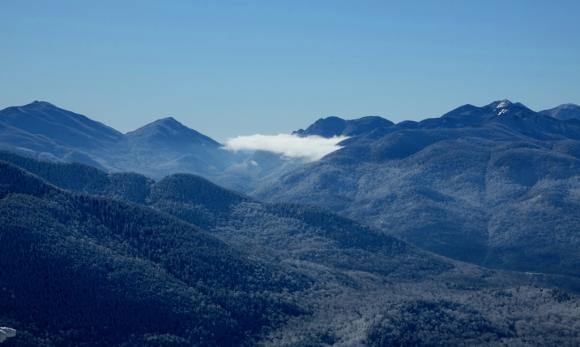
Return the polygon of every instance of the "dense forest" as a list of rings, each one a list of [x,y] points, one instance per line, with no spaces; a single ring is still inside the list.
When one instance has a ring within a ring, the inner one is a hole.
[[[36,177],[10,165],[1,163],[0,217],[2,228],[0,247],[2,295],[2,314],[24,325],[24,329],[17,324],[19,336],[11,341],[32,345],[40,343],[34,329],[54,329],[57,337],[48,339],[55,344],[80,345],[87,343],[113,344],[132,343],[139,345],[142,338],[178,341],[192,345],[239,345],[248,343],[249,338],[279,320],[281,316],[297,314],[302,310],[283,297],[282,293],[300,290],[310,285],[308,279],[290,274],[284,269],[247,258],[221,241],[189,224],[147,208],[110,199],[68,193],[43,182]]]
[[[5,341],[5,346],[128,346],[257,345],[261,346],[446,345],[469,341],[470,345],[520,344],[525,345],[574,345],[580,338],[580,300],[575,282],[556,276],[493,271],[433,255],[371,228],[319,208],[289,204],[266,204],[220,187],[198,176],[179,174],[155,181],[137,174],[107,173],[86,165],[43,162],[2,151],[0,157],[0,325],[16,329],[17,335]]]

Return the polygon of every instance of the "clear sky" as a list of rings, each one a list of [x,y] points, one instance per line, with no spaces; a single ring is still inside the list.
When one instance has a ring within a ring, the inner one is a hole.
[[[0,0],[0,107],[24,104],[34,100],[44,100],[91,117],[123,131],[131,130],[157,118],[173,116],[185,124],[219,140],[242,134],[287,132],[306,126],[319,117],[333,115],[350,118],[368,115],[381,115],[394,121],[438,116],[456,106],[467,103],[480,105],[504,98],[522,102],[537,110],[568,102],[580,103],[580,1],[491,0],[431,1],[298,0],[236,1],[120,1]]]

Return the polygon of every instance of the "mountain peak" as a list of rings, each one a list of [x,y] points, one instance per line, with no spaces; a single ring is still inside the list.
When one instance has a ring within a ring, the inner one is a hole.
[[[301,129],[293,133],[302,136],[309,136],[314,135],[328,138],[336,136],[354,136],[369,133],[379,129],[384,129],[395,125],[392,122],[379,116],[367,116],[356,119],[346,120],[342,118],[334,116],[328,116],[330,117],[320,118],[305,130]]]
[[[196,131],[186,126],[178,121],[173,117],[169,116],[157,120],[126,134],[130,139],[139,141],[148,139],[146,142],[152,141],[153,143],[162,144],[169,144],[174,145],[178,144],[185,145],[192,144],[201,145],[220,146],[220,144],[211,138]]]
[[[512,102],[506,99],[494,103],[496,104],[494,108],[497,110],[497,115],[500,116],[504,115],[505,113],[509,112],[510,107],[512,106]]]
[[[557,107],[557,108],[566,109],[580,109],[580,106],[576,104],[572,103],[566,103]]]
[[[47,106],[56,107],[56,106],[46,101],[38,100],[34,100],[34,101],[24,106]]]
[[[301,136],[319,136],[328,138],[331,137],[336,136],[341,134],[346,126],[347,121],[339,117],[333,116],[321,118],[317,120],[307,128],[304,130],[303,128],[292,133]]]
[[[495,101],[483,107],[483,109],[492,110],[498,116],[502,116],[508,113],[508,112],[512,113],[514,112],[518,113],[525,112],[531,112],[533,111],[523,104],[518,102],[513,102],[507,99]]]
[[[177,121],[174,117],[170,116],[166,116],[168,117],[161,118],[156,121],[160,122],[171,123],[176,123],[181,124],[181,123]]]
[[[46,101],[42,101],[36,100],[22,106],[18,106],[14,107],[14,108],[23,112],[34,111],[34,112],[47,111],[53,111],[51,110],[60,111],[67,111],[63,109],[58,107],[53,104]]]
[[[189,129],[184,125],[171,116],[161,118],[150,123],[144,126],[144,127],[151,126],[163,126],[170,127],[176,129]]]
[[[49,139],[58,146],[81,148],[85,149],[101,147],[110,142],[119,140],[122,136],[122,134],[111,128],[99,122],[92,120],[85,116],[58,107],[48,102],[37,100],[25,105],[10,107],[0,111],[0,122],[11,127],[13,129],[18,129],[20,134],[25,133],[29,136],[41,136],[42,138]]]
[[[327,117],[320,118],[316,121],[325,122],[343,122],[346,120],[342,118],[337,116],[329,116]]]
[[[497,100],[483,107],[483,108],[494,109],[506,109],[510,107],[515,104],[510,100],[508,99],[504,99],[500,100]]]
[[[510,107],[512,104],[511,100],[505,99],[500,101],[499,101],[495,107],[497,109],[501,109]]]

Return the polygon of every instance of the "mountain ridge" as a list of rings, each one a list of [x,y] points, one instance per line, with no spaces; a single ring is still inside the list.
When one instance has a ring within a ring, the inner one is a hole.
[[[99,122],[93,120],[83,115],[66,110],[44,101],[36,101],[22,106],[9,107],[0,111],[0,122],[6,125],[9,125],[36,135],[62,141],[63,146],[69,144],[81,147],[94,145],[96,143],[117,140],[123,135],[116,130]]]
[[[394,123],[386,119],[379,116],[367,116],[355,119],[347,120],[334,116],[324,118],[320,118],[312,124],[306,129],[300,129],[291,133],[302,137],[315,135],[328,138],[338,136],[355,136],[369,131],[380,130],[391,127]]]
[[[565,274],[579,276],[576,269],[580,261],[574,254],[575,224],[580,222],[573,211],[580,208],[577,192],[580,185],[580,122],[564,121],[533,111],[521,104],[500,100],[480,107],[469,105],[461,106],[439,117],[412,123],[400,123],[383,133],[369,132],[354,136],[343,143],[343,148],[315,162],[281,175],[277,180],[252,192],[252,196],[269,201],[315,204],[384,230],[417,246],[453,258],[497,268]]]
[[[540,111],[540,113],[545,114],[558,119],[563,120],[580,120],[580,106],[572,103],[566,103],[568,104],[563,104],[551,109]]]
[[[20,346],[61,345],[63,340],[72,345],[147,345],[150,338],[161,339],[153,345],[174,346],[176,342],[192,345],[201,340],[206,343],[228,346],[246,345],[265,328],[279,319],[276,314],[298,314],[300,308],[275,298],[276,293],[298,290],[309,284],[298,277],[291,278],[271,265],[252,259],[201,229],[158,211],[135,204],[84,194],[76,194],[46,183],[40,177],[0,160],[0,241],[1,285],[5,294],[0,299],[0,323],[8,320],[19,332],[11,342]],[[40,340],[48,333],[55,340]],[[241,296],[245,298],[234,304],[234,298]]]
[[[579,174],[580,146],[580,121],[562,120],[534,111],[519,103],[506,100],[499,100],[483,106],[464,105],[448,112],[441,117],[395,124],[376,116],[349,121],[334,117],[318,120],[308,134],[331,136],[338,134],[350,134],[349,138],[341,143],[342,148],[315,162],[286,164],[284,160],[263,156],[264,164],[249,165],[259,157],[225,151],[211,140],[199,143],[196,138],[199,133],[187,128],[171,117],[146,125],[142,142],[123,139],[108,149],[69,148],[67,152],[58,147],[53,156],[61,159],[80,158],[90,165],[97,164],[112,172],[130,171],[143,173],[156,179],[175,173],[192,173],[237,189],[254,197],[272,202],[286,202],[318,205],[376,227],[428,250],[453,258],[489,266],[516,270],[574,275],[578,260],[572,253],[574,214],[568,216],[578,203],[575,189]],[[180,136],[175,136],[177,142],[165,141],[163,146],[150,140],[160,133],[161,138],[173,140],[172,131],[185,132],[185,144]],[[540,247],[549,234],[536,229],[540,227],[560,234],[547,247]],[[531,251],[526,254],[509,251],[518,242],[528,243]],[[550,215],[528,227],[524,227],[543,208]],[[517,219],[512,222],[502,209],[510,211]],[[28,148],[33,153],[43,145]],[[156,130],[169,130],[169,136]],[[41,103],[35,107],[52,107]]]
[[[194,144],[204,145],[218,147],[222,146],[221,144],[207,136],[185,126],[174,118],[170,116],[158,119],[139,128],[125,134],[129,141],[134,141],[138,139],[142,141],[152,141],[152,144],[156,145],[170,143],[174,143],[175,145]],[[152,139],[147,139],[149,137]]]

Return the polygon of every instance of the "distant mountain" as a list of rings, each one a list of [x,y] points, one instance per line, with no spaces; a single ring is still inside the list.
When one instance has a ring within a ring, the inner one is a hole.
[[[172,117],[168,117],[155,121],[125,135],[123,145],[120,151],[111,156],[110,161],[118,171],[133,171],[143,173],[153,177],[161,177],[168,174],[180,172],[187,172],[199,174],[208,177],[213,177],[237,160],[232,153],[224,150],[218,142],[200,133],[181,124]]]
[[[188,128],[176,120],[172,117],[168,117],[157,120],[125,135],[127,140],[135,146],[143,146],[149,148],[157,146],[163,146],[167,149],[172,149],[176,150],[181,146],[199,146],[218,147],[222,146],[218,142],[192,129]]]
[[[353,136],[371,132],[374,131],[383,131],[393,126],[395,124],[390,121],[381,117],[375,116],[368,116],[357,119],[347,120],[337,117],[333,117],[321,118],[311,125],[305,130],[301,129],[293,133],[300,136],[310,136],[314,135],[328,138],[336,136]]]
[[[481,107],[464,105],[438,118],[392,126],[391,130],[378,137],[370,133],[363,133],[345,142],[344,147],[320,160],[284,174],[276,181],[257,190],[253,195],[269,201],[316,204],[376,227],[425,249],[450,257],[488,266],[515,270],[554,273],[579,276],[580,258],[576,250],[580,247],[577,227],[580,223],[580,198],[577,194],[580,188],[580,123],[562,121],[533,111],[521,104],[503,100]]]
[[[0,111],[0,148],[8,149],[45,159],[72,161],[79,162],[103,168],[103,161],[90,153],[104,151],[113,146],[124,137],[121,133],[113,129],[79,114],[64,110],[46,102],[36,101],[27,105],[16,107],[10,107]]]
[[[218,142],[183,125],[172,118],[164,118],[127,134],[121,134],[97,122],[42,102],[0,110],[0,147],[38,159],[83,163],[112,172],[137,172],[155,179],[177,173],[197,174],[219,184],[245,192],[262,200],[318,205],[378,228],[428,250],[453,258],[499,268],[554,273],[577,276],[578,258],[574,249],[577,200],[578,162],[580,158],[580,122],[564,121],[507,100],[499,100],[484,106],[464,105],[439,117],[416,122],[409,121],[396,124],[379,117],[366,117],[356,120],[346,120],[335,117],[320,119],[305,130],[296,131],[299,136],[348,136],[341,149],[316,162],[307,164],[282,158],[271,153],[233,153],[222,149]],[[110,190],[125,186],[134,176],[126,174],[115,175]],[[132,201],[144,202],[151,192],[138,190],[130,192]],[[65,137],[55,129],[66,128]]]
[[[20,107],[10,107],[0,111],[0,122],[6,130],[10,128],[16,129],[22,132],[31,134],[39,138],[53,141],[56,145],[78,149],[89,149],[102,148],[121,139],[123,135],[119,132],[103,124],[90,119],[85,116],[68,111],[57,107],[47,102],[37,101]]]
[[[494,130],[495,135],[506,134],[510,137],[519,136],[541,140],[580,139],[580,126],[576,124],[566,124],[555,119],[533,111],[521,103],[513,103],[508,100],[501,100],[482,107],[478,107],[471,105],[465,105],[449,112],[439,118],[427,119],[418,123],[415,128],[420,129],[478,128]]]
[[[0,149],[8,150],[35,158],[47,160],[82,163],[112,172],[137,172],[156,178],[175,173],[188,173],[197,174],[230,187],[246,191],[252,190],[260,182],[300,164],[299,162],[285,159],[272,153],[253,153],[241,152],[235,153],[225,150],[221,144],[207,136],[187,127],[171,117],[160,119],[128,133],[124,134],[81,115],[61,109],[46,102],[36,102],[18,107],[10,107],[0,111]]]
[[[580,106],[573,104],[564,104],[554,108],[542,111],[539,113],[546,115],[562,120],[580,120]]]
[[[64,110],[46,102],[37,101],[20,107],[10,107],[0,111],[0,147],[38,158],[82,163],[113,171],[136,171],[157,177],[174,172],[192,172],[210,176],[230,165],[236,160],[233,155],[221,149],[219,143],[208,137],[184,126],[171,117],[161,119],[129,133],[123,134],[113,129],[79,114]]]

